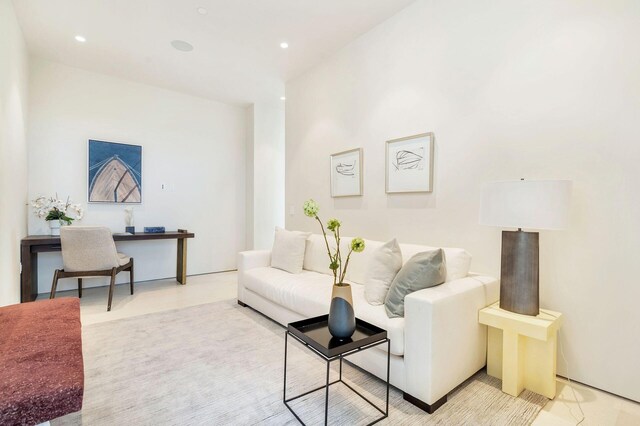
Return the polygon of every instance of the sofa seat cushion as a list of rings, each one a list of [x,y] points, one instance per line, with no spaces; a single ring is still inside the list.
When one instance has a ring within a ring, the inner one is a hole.
[[[327,314],[329,310],[333,280],[332,276],[312,271],[303,270],[301,274],[292,274],[272,267],[260,267],[245,271],[244,285],[247,289],[277,304],[306,317],[312,317]],[[352,294],[356,317],[387,330],[388,336],[391,341],[391,353],[400,356],[404,354],[404,318],[388,318],[383,305],[372,306],[366,300],[364,294],[364,285],[352,284]]]
[[[304,270],[299,274],[292,274],[285,271],[269,267],[262,267],[246,271],[244,287],[275,303],[299,314],[311,317],[328,314],[333,280],[332,276],[311,271]]]

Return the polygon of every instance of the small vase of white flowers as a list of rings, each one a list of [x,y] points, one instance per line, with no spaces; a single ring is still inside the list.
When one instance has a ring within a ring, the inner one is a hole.
[[[355,331],[356,326],[355,315],[353,308],[352,293],[350,284],[344,282],[347,270],[352,253],[358,253],[364,251],[365,243],[362,238],[356,237],[351,240],[345,262],[342,261],[340,229],[342,223],[337,219],[330,219],[327,223],[327,229],[332,232],[335,240],[335,250],[330,247],[323,223],[318,216],[319,205],[311,198],[304,203],[303,209],[306,216],[314,218],[319,222],[324,238],[330,263],[329,266],[334,276],[331,302],[328,320],[328,325],[331,335],[339,339],[346,339],[351,337]]]
[[[34,209],[34,213],[39,217],[47,221],[50,227],[52,236],[60,236],[60,226],[70,225],[75,220],[81,220],[84,212],[80,204],[73,204],[68,196],[66,201],[58,199],[57,193],[55,197],[47,197],[41,196],[31,201],[31,205]],[[71,211],[75,212],[75,217],[69,217],[68,215]]]

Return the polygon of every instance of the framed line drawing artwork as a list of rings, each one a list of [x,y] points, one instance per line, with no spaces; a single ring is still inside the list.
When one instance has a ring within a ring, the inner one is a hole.
[[[363,191],[362,176],[362,164],[363,152],[362,147],[330,155],[330,175],[331,197],[361,196]]]
[[[142,204],[142,146],[93,140],[88,140],[88,203]]]
[[[386,166],[385,193],[392,193],[432,192],[433,170],[434,138],[433,133],[425,133],[412,136],[386,141]]]

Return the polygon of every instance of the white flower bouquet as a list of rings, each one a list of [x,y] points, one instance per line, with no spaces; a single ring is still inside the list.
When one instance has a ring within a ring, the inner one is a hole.
[[[31,201],[31,205],[34,209],[34,213],[40,218],[50,221],[58,220],[61,225],[64,224],[70,225],[73,220],[81,220],[83,216],[84,211],[81,205],[72,203],[69,196],[66,201],[59,199],[57,193],[54,197],[49,197],[41,196]],[[75,217],[69,217],[68,215],[71,211],[75,212]]]

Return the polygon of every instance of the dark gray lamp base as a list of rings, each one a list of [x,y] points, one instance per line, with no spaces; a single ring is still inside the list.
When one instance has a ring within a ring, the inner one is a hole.
[[[535,316],[539,314],[539,232],[526,232],[519,230],[517,231],[502,231],[502,240],[501,276],[500,291],[500,308],[516,313]]]

